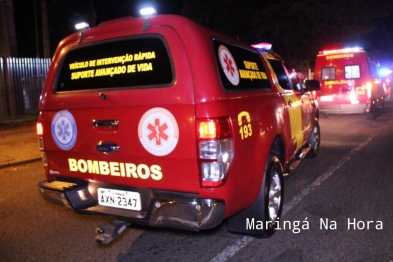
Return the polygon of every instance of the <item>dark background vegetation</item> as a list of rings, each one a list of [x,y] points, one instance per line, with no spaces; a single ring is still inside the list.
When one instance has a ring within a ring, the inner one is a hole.
[[[374,55],[381,64],[393,67],[393,3],[389,0],[262,0],[187,0],[147,1],[117,0],[113,1],[103,0],[47,0],[47,5],[51,54],[52,56],[59,41],[68,34],[75,32],[74,24],[82,20],[87,21],[93,26],[103,21],[129,15],[138,16],[139,8],[145,4],[155,5],[158,14],[167,13],[184,15],[206,26],[250,44],[267,41],[273,44],[273,49],[298,68],[303,69],[312,68],[318,51],[328,48],[336,48],[352,46],[361,46]],[[14,0],[14,5],[18,45],[18,57],[36,57],[40,55],[42,47],[36,48],[35,41],[41,37],[40,18],[40,0]]]

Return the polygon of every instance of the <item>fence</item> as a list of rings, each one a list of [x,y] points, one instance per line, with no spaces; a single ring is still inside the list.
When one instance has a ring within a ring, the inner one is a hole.
[[[16,123],[27,121],[33,121],[37,119],[38,115],[38,105],[41,92],[49,66],[52,60],[48,58],[10,58],[4,59],[0,57],[0,126],[5,124]]]

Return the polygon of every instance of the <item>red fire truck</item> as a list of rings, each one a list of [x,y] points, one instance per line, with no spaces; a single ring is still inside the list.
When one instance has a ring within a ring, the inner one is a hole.
[[[378,76],[378,70],[379,66],[372,57],[368,55],[363,48],[356,47],[341,49],[320,51],[316,58],[314,74],[314,79],[321,81],[321,90],[317,91],[317,98],[319,102],[321,112],[330,113],[363,113],[365,112],[374,114],[383,108],[385,95],[383,83]]]

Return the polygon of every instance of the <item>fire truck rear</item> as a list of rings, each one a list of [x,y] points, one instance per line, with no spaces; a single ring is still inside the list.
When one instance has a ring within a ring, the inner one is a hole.
[[[384,105],[385,94],[382,81],[378,76],[378,72],[379,64],[362,48],[355,47],[342,49],[320,51],[316,59],[314,74],[314,79],[321,81],[321,90],[317,94],[321,112],[330,113],[372,113],[374,116]]]

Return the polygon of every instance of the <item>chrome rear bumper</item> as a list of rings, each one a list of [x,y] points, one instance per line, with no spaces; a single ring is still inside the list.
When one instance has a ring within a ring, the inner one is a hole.
[[[212,228],[223,222],[226,205],[223,201],[210,199],[201,199],[195,194],[132,188],[96,183],[87,183],[85,182],[77,183],[58,181],[50,182],[42,181],[38,183],[40,194],[48,201],[55,204],[68,207],[73,211],[77,213],[91,213],[105,215],[133,223],[152,226],[178,228],[190,230],[199,230]],[[142,211],[135,211],[109,207],[99,205],[97,198],[97,189],[100,187],[132,191],[141,193],[142,203]]]

